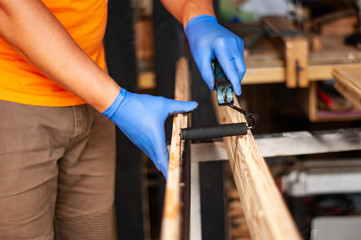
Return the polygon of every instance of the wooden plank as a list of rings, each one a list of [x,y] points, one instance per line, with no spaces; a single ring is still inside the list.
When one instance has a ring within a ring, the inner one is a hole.
[[[285,82],[285,71],[284,67],[247,67],[246,73],[242,81],[242,84],[248,85],[249,84],[264,84],[277,83],[281,83]]]
[[[347,99],[356,107],[361,111],[361,95],[357,94],[356,92],[342,84],[343,83],[337,82],[336,82],[334,86],[337,91],[338,91]]]
[[[343,67],[352,68],[361,68],[361,63],[349,63],[345,64],[339,63],[341,64],[335,64],[315,65],[310,65],[308,71],[309,80],[312,81],[318,81],[328,79],[332,79],[333,77],[332,73],[334,68],[345,68]]]
[[[338,68],[334,69],[332,73],[336,80],[344,85],[348,88],[349,88],[357,94],[361,96],[361,69],[359,68],[350,67],[346,67],[344,68]]]
[[[283,17],[279,16],[264,16],[266,17],[262,17],[261,21],[264,23],[265,27],[268,31],[271,36],[294,36],[299,34],[300,32],[288,21]]]
[[[272,240],[287,240],[292,239],[294,240],[301,239],[293,220],[280,193],[275,184],[268,167],[256,144],[252,134],[248,133],[246,136],[224,137],[225,142],[230,163],[241,200],[242,205],[250,232],[253,239]],[[218,107],[216,95],[214,93],[212,98],[218,120],[220,124],[230,123],[245,122],[244,116],[229,107]],[[239,106],[236,98],[235,104]]]
[[[163,215],[161,231],[161,240],[178,240],[182,238],[182,198],[181,194],[182,188],[181,184],[182,172],[182,156],[184,153],[184,141],[181,140],[180,133],[181,128],[188,128],[188,119],[187,114],[174,114],[172,136],[170,150],[170,154],[168,176],[165,195]],[[177,62],[176,71],[175,94],[175,100],[190,100],[189,75],[188,62],[184,57]]]
[[[337,90],[356,107],[361,110],[361,72],[359,68],[338,68],[333,70],[333,75],[337,81],[335,85],[334,85]]]

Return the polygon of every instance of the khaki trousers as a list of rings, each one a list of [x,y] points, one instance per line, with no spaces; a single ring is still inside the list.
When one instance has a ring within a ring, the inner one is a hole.
[[[57,239],[75,239],[79,240],[94,239],[111,239],[112,225],[112,208],[114,201],[115,156],[115,128],[112,122],[88,105],[83,105],[71,107],[43,107],[0,101],[0,239],[34,239],[38,240]]]

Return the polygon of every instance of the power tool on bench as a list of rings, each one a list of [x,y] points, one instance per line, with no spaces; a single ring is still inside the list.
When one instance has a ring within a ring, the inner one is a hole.
[[[215,59],[213,63],[214,70],[215,74],[215,87],[217,95],[218,106],[228,106],[244,115],[248,119],[249,123],[243,122],[240,123],[226,124],[216,126],[195,128],[187,128],[181,130],[181,136],[182,140],[193,140],[215,138],[230,136],[245,135],[247,134],[247,132],[255,127],[255,120],[252,114],[234,105],[234,98],[232,86],[230,81],[226,76],[217,59]]]

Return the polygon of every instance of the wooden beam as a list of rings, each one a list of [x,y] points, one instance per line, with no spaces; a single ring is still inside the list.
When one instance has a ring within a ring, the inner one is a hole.
[[[347,99],[356,107],[361,111],[361,95],[358,95],[356,92],[349,88],[345,85],[339,82],[336,82],[334,85],[335,89],[339,92]]]
[[[181,181],[182,175],[182,160],[184,152],[184,141],[181,140],[180,132],[182,128],[188,128],[188,119],[187,114],[174,114],[172,136],[171,143],[169,165],[164,204],[161,232],[161,240],[178,240],[182,238],[182,227],[183,216],[182,212],[182,198],[181,194],[182,190],[182,185]],[[177,62],[176,71],[175,94],[175,100],[190,100],[190,81],[188,65],[188,62],[184,57]]]
[[[246,136],[225,137],[224,140],[226,146],[230,164],[232,169],[240,198],[252,239],[269,240],[300,240],[301,238],[287,207],[279,191],[276,186],[273,178],[265,161],[257,147],[253,135],[249,132]],[[244,122],[245,120],[244,116],[229,107],[218,107],[216,95],[213,93],[212,99],[217,117],[220,124]],[[239,106],[236,98],[235,104]]]
[[[332,73],[336,80],[335,88],[347,99],[357,107],[361,112],[361,72],[360,68],[336,68],[338,69],[334,69]]]

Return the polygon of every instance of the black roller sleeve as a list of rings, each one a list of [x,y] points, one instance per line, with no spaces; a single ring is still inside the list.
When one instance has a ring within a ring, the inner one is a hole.
[[[247,133],[247,124],[244,122],[240,123],[228,124],[207,127],[193,128],[182,129],[181,132],[181,139],[184,140],[193,140],[204,139],[217,138],[229,136],[244,135],[248,134]]]

